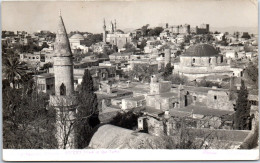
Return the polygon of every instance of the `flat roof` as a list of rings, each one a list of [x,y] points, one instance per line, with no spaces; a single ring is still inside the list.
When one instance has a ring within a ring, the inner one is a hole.
[[[222,110],[218,109],[214,109],[207,107],[207,106],[200,103],[193,105],[188,105],[187,107],[181,108],[176,109],[176,111],[181,111],[189,113],[198,114],[208,116],[215,116],[220,117],[226,115],[230,115],[236,112],[234,111]]]

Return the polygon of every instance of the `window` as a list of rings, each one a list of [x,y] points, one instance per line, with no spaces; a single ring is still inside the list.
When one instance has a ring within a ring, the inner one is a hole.
[[[211,58],[209,58],[209,63],[211,63]]]
[[[193,63],[195,63],[195,58],[193,58]]]
[[[66,95],[66,88],[63,82],[60,87],[60,95]]]
[[[47,90],[50,90],[51,88],[51,86],[49,85],[47,85]]]
[[[38,86],[41,91],[45,90],[45,85],[43,84],[39,84]]]
[[[74,84],[78,84],[78,80],[74,80]]]
[[[214,96],[214,100],[217,100],[217,96],[215,94]]]
[[[193,96],[194,101],[196,101],[196,96]]]

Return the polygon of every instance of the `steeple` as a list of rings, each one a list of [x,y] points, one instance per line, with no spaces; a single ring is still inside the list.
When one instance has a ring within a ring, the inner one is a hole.
[[[61,15],[61,11],[59,11],[58,25],[58,29],[56,34],[56,38],[54,48],[54,56],[72,56],[71,50],[67,34],[66,29],[64,25],[64,23]]]

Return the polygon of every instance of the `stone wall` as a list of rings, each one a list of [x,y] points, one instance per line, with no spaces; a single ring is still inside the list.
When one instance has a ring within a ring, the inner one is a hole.
[[[181,56],[180,58],[180,62],[182,66],[200,66],[198,67],[205,66],[214,66],[219,64],[223,62],[221,61],[224,59],[220,59],[223,57],[221,56],[205,57],[195,57],[185,56]]]
[[[229,99],[229,92],[224,91],[210,90],[208,91],[207,102],[207,106],[211,108],[216,109],[225,110],[234,111],[233,108],[233,104]]]
[[[171,82],[169,81],[162,81],[158,82],[151,82],[150,85],[150,93],[153,94],[158,94],[168,92],[171,90]]]
[[[148,117],[150,118],[147,118],[148,132],[150,134],[156,136],[161,136],[165,134],[164,131],[163,122],[160,120],[158,120],[152,117]]]

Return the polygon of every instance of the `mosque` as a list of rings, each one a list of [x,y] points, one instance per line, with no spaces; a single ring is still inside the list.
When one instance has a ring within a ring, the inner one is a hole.
[[[173,73],[176,73],[185,76],[190,80],[193,80],[201,78],[208,76],[217,75],[226,75],[231,76],[235,75],[234,72],[234,68],[231,68],[231,66],[229,60],[225,59],[212,45],[206,44],[199,44],[189,47],[180,57],[180,62],[175,64],[174,67]],[[237,76],[241,76],[243,72],[239,72]]]
[[[111,21],[109,30],[107,32],[106,27],[106,23],[104,18],[103,33],[103,42],[106,43],[110,43],[112,45],[116,45],[118,49],[122,49],[126,43],[131,43],[131,38],[130,33],[124,33],[122,30],[118,29],[117,30],[116,21],[115,19],[114,23]]]

